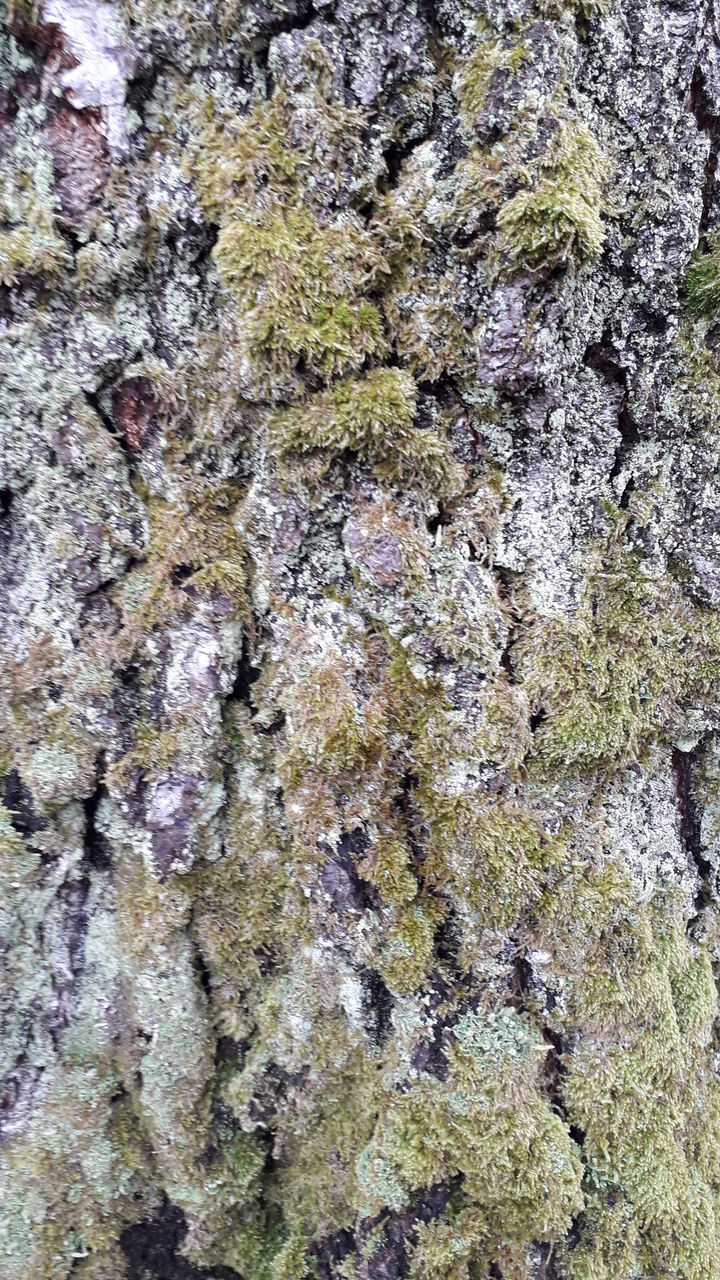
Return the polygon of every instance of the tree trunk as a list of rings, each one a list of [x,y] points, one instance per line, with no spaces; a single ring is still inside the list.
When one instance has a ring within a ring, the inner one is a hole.
[[[0,956],[0,1276],[9,1280],[710,1280],[720,1277],[720,1030],[716,983],[720,953],[720,187],[720,2],[712,0],[167,0],[11,0],[0,33]]]

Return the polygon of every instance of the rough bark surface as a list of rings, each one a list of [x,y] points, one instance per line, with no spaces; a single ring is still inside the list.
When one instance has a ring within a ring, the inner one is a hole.
[[[710,1280],[720,1278],[720,475],[720,3],[716,0],[140,0],[9,0],[0,36],[0,1274],[4,1280]]]

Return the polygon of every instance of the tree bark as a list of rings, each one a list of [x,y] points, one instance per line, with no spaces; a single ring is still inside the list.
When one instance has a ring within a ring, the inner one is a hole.
[[[720,196],[720,7],[712,0],[202,0],[9,0],[0,35],[0,1193],[0,1275],[9,1280],[716,1280],[720,1275],[720,1046],[716,978],[720,956]]]

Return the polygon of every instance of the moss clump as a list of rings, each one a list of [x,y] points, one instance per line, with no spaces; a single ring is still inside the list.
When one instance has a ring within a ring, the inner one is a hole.
[[[426,897],[422,902],[415,901],[394,913],[394,918],[387,931],[378,962],[379,972],[391,990],[400,993],[408,993],[420,987],[432,967],[435,931],[445,915],[444,904]]]
[[[427,793],[418,800],[427,813],[430,836],[428,875],[439,887],[452,888],[453,895],[468,903],[486,928],[507,928],[524,908],[529,908],[541,893],[544,869],[553,855],[552,843],[544,834],[539,824],[510,801],[501,797],[494,802],[483,802],[476,798],[464,796],[457,799],[444,799]]]
[[[448,448],[432,430],[413,426],[417,395],[414,379],[408,372],[394,368],[373,370],[360,378],[343,380],[328,391],[312,397],[306,404],[281,411],[270,424],[270,445],[278,455],[324,449],[339,452],[350,448],[389,479],[422,479],[440,492],[450,489],[457,483],[457,469]]]
[[[685,308],[690,315],[707,321],[712,325],[716,324],[720,318],[720,234],[715,233],[708,237],[708,246],[706,252],[698,249],[691,257],[684,281],[684,294]]]
[[[38,144],[23,111],[18,120],[20,138],[5,160],[3,177],[0,181],[0,285],[15,286],[24,275],[37,276],[55,275],[71,263],[71,257],[55,225],[55,198],[53,194],[52,161],[46,149]]]
[[[371,225],[389,269],[381,297],[390,340],[401,358],[420,380],[436,381],[445,369],[453,374],[475,376],[470,320],[473,294],[464,263],[447,254],[445,234],[446,209],[444,187],[433,142],[420,145],[403,165],[396,186],[377,197]]]
[[[573,14],[579,13],[588,20],[607,11],[609,7],[609,0],[542,0],[540,8],[550,16],[555,17],[560,16],[565,12]]]
[[[599,257],[604,243],[604,228],[601,215],[603,204],[602,186],[607,170],[606,160],[598,144],[587,129],[581,126],[561,125],[550,149],[538,163],[532,184],[502,205],[497,217],[499,234],[497,247],[501,262],[506,261],[513,267],[527,266],[533,268],[565,266],[572,262],[579,264]]]
[[[719,1170],[716,1156],[707,1157],[718,1141],[720,1088],[713,1068],[712,1029],[718,1003],[709,953],[689,943],[678,906],[669,898],[631,911],[602,927],[599,916],[588,935],[587,978],[580,969],[570,979],[571,1016],[581,1015],[584,1024],[569,1065],[563,1093],[570,1120],[583,1130],[588,1200],[576,1248],[565,1248],[564,1271],[574,1280],[599,1280],[636,1275],[671,1275],[686,1280],[716,1276],[720,1268]],[[600,989],[592,974],[598,965],[613,966],[616,981]]]
[[[353,1224],[362,1196],[356,1166],[359,1155],[370,1140],[378,1104],[378,1060],[356,1017],[348,1018],[348,993],[361,994],[353,971],[312,945],[296,947],[282,974],[264,988],[263,996],[255,1008],[255,1033],[241,1070],[227,1083],[226,1098],[244,1128],[270,1131],[275,1158],[272,1196],[291,1235],[311,1240]],[[283,1106],[272,1105],[273,1085],[279,1071],[288,1082]],[[264,1098],[272,1104],[263,1108]]]
[[[153,724],[141,724],[137,726],[134,746],[107,768],[108,785],[111,791],[117,788],[128,788],[139,782],[146,782],[159,773],[168,773],[183,751],[182,731],[177,728],[160,730]]]
[[[652,580],[643,575],[639,561],[625,549],[615,549],[605,561],[598,557],[574,618],[555,619],[530,627],[513,652],[519,674],[535,709],[544,716],[534,736],[534,756],[543,771],[592,767],[603,762],[634,760],[644,745],[672,723],[681,699],[710,687],[720,675],[720,639],[714,614],[692,607],[672,579]]]
[[[527,44],[505,45],[493,38],[492,33],[488,32],[468,61],[462,67],[455,78],[453,86],[459,100],[461,111],[471,120],[481,111],[495,73],[502,70],[515,71],[531,56]]]
[[[398,830],[391,827],[379,833],[378,837],[358,865],[358,869],[363,878],[378,889],[382,901],[399,908],[413,901],[416,896],[418,888],[417,881],[408,864],[408,851],[406,843]]]
[[[491,1260],[500,1249],[519,1258],[531,1240],[551,1240],[562,1235],[582,1205],[580,1161],[574,1143],[539,1088],[538,1076],[547,1048],[512,1009],[497,1014],[469,1013],[459,1019],[447,1050],[448,1074],[444,1082],[423,1075],[406,1090],[389,1094],[371,1141],[359,1162],[360,1178],[367,1194],[366,1213],[376,1213],[387,1207],[403,1209],[415,1191],[462,1175],[462,1206],[473,1211],[478,1262]]]
[[[568,833],[566,860],[550,873],[546,894],[536,916],[535,951],[551,975],[552,1002],[544,995],[546,1025],[572,1048],[560,1061],[559,1089],[568,1121],[583,1133],[585,1206],[572,1239],[560,1245],[559,1270],[571,1280],[633,1280],[638,1276],[671,1276],[681,1280],[707,1280],[720,1274],[718,1127],[720,1092],[714,1061],[717,998],[712,961],[714,938],[695,941],[686,926],[694,905],[686,893],[657,887],[649,901],[623,862],[607,856],[606,783],[598,789],[599,813]]]
[[[362,297],[378,264],[373,247],[356,216],[349,213],[321,227],[301,204],[258,219],[242,206],[234,210],[219,236],[214,253],[220,277],[241,308],[247,309],[246,324],[250,349],[255,356],[266,356],[276,373],[289,375],[301,361],[308,370],[329,378],[350,368],[358,368],[368,355],[381,353],[385,348],[380,315],[376,307]]]
[[[24,275],[38,276],[55,274],[70,263],[70,259],[60,238],[56,235],[51,220],[39,214],[32,221],[7,231],[0,230],[0,284],[7,286],[16,285]]]
[[[288,379],[300,364],[307,372],[327,379],[360,366],[368,355],[381,354],[386,347],[379,310],[365,295],[385,266],[376,240],[352,210],[331,211],[324,187],[314,203],[311,190],[319,172],[344,172],[353,162],[351,141],[357,134],[361,118],[327,103],[316,88],[292,99],[281,85],[269,102],[258,105],[245,119],[223,128],[215,124],[205,128],[194,171],[197,187],[207,213],[222,224],[214,254],[221,280],[236,303],[239,326],[257,373]]]
[[[122,612],[124,626],[119,642],[122,649],[133,648],[149,631],[184,616],[192,599],[224,599],[229,612],[240,618],[247,618],[247,606],[244,543],[233,522],[234,507],[240,495],[229,486],[220,486],[214,491],[195,494],[189,485],[189,500],[182,505],[155,499],[149,502],[150,539],[146,561],[129,573],[116,590],[116,598]]]
[[[307,902],[297,881],[272,782],[271,739],[254,731],[248,709],[235,701],[227,710],[225,728],[228,747],[224,856],[216,861],[198,864],[186,878],[193,897],[193,925],[199,947],[210,975],[210,1008],[218,1034],[242,1040],[255,1023],[250,1009],[263,997],[267,965],[277,965],[303,941],[308,933]]]
[[[381,707],[373,700],[363,704],[354,692],[344,673],[333,663],[329,662],[313,671],[311,677],[297,684],[288,699],[288,749],[282,770],[288,778],[301,779],[309,769],[328,775],[336,775],[349,770],[359,770],[370,758],[377,758],[383,753],[386,725]]]

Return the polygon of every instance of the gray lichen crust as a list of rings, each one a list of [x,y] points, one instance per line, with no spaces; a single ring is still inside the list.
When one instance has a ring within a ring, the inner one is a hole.
[[[0,0],[0,1018],[0,1277],[20,1280],[720,1280],[720,327],[720,4],[711,0],[291,0]]]

